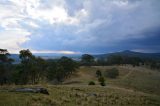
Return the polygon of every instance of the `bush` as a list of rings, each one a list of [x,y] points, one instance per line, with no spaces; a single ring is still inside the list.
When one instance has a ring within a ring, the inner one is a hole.
[[[113,68],[111,69],[106,71],[106,77],[113,78],[117,78],[115,77],[119,76],[119,70],[115,68]]]
[[[101,71],[99,69],[98,71],[97,69],[96,74],[97,77],[101,77],[102,75]]]
[[[90,81],[88,84],[89,85],[95,85],[95,82],[94,81]]]
[[[106,85],[105,82],[101,82],[100,84],[101,86],[105,86]]]
[[[99,81],[101,86],[105,86],[105,81],[104,77],[99,77],[98,80]]]
[[[104,82],[105,81],[104,77],[99,77],[98,80],[100,82]]]

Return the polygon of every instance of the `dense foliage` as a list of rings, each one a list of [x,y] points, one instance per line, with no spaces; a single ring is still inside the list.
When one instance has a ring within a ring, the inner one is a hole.
[[[145,66],[152,69],[160,69],[160,60],[156,59],[148,58],[144,58],[133,56],[117,55],[110,55],[105,58],[98,58],[93,61],[95,62],[91,62],[90,65],[104,66],[113,65],[126,65],[128,64],[134,66],[132,67],[139,66]]]
[[[10,83],[10,79],[9,81],[10,77],[10,71],[9,71],[11,68],[11,62],[12,62],[14,61],[10,58],[7,57],[10,55],[6,49],[0,49],[0,84],[2,85],[8,83]]]
[[[71,59],[67,57],[61,57],[60,59],[54,60],[45,60],[39,57],[35,57],[28,49],[26,50],[21,50],[19,56],[19,57],[21,60],[22,61],[18,64],[10,64],[12,63],[12,59],[8,58],[8,56],[9,54],[7,50],[1,49],[0,52],[0,84],[8,84],[12,83],[17,84],[36,84],[42,82],[42,81],[53,82],[61,83],[64,79],[68,77],[75,71],[78,66],[77,62],[76,62]]]

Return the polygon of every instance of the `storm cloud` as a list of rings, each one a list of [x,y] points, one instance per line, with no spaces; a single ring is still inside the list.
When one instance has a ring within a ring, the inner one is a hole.
[[[127,49],[130,50],[145,52],[160,52],[160,19],[160,0],[0,0],[0,40],[3,42],[0,42],[0,48],[5,48],[13,52],[20,51],[18,50],[28,48],[34,51],[49,51],[54,52],[71,51],[71,53],[102,53],[118,51]]]

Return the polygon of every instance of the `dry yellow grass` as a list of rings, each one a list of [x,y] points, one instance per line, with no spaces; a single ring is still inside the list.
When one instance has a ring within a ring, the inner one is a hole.
[[[160,78],[160,72],[158,71],[157,71],[142,67],[122,66],[94,66],[90,67],[82,67],[72,76],[65,81],[64,84],[71,84],[78,85],[76,84],[88,85],[88,82],[91,81],[95,81],[98,86],[99,84],[97,81],[96,74],[96,70],[100,69],[104,76],[105,73],[108,69],[115,68],[119,69],[119,75],[116,79],[112,79],[105,77],[107,86],[113,86],[122,87],[126,88],[140,91],[148,93],[156,94],[160,95],[160,82],[159,84]]]
[[[105,105],[114,106],[159,106],[160,104],[160,102],[157,96],[139,92],[136,92],[131,90],[121,89],[113,87],[105,87],[97,86],[77,85],[61,85],[57,86],[47,85],[49,86],[45,86],[48,90],[50,94],[50,95],[39,94],[31,93],[20,93],[14,92],[0,91],[0,106],[107,106]],[[2,88],[0,89],[1,91],[2,89]]]
[[[64,85],[49,85],[47,84],[43,85],[39,85],[37,86],[42,86],[48,89],[50,95],[28,93],[8,92],[8,89],[11,89],[19,87],[25,87],[23,86],[17,86],[13,85],[9,86],[1,86],[0,89],[0,106],[107,106],[105,105],[112,106],[160,106],[160,72],[147,69],[142,67],[120,66],[109,66],[101,67],[103,66],[98,67],[97,66],[93,67],[81,67],[80,69],[64,82]],[[97,69],[101,70],[103,74],[108,69],[114,68],[112,67],[115,67],[119,69],[119,74],[120,74],[118,78],[114,79],[105,78],[106,80],[106,86],[104,87],[100,86],[98,82],[97,81],[96,74],[95,74]],[[90,81],[95,81],[96,85],[89,86],[88,83]],[[29,87],[34,85],[25,85],[25,86]]]

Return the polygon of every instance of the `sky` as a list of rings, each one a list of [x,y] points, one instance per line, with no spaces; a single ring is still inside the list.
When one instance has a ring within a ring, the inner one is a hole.
[[[95,53],[105,53],[118,51],[129,50],[140,52],[160,52],[160,0],[0,0],[0,48],[5,49],[12,53],[17,53],[23,49],[30,49],[34,53],[53,53],[66,54]]]

